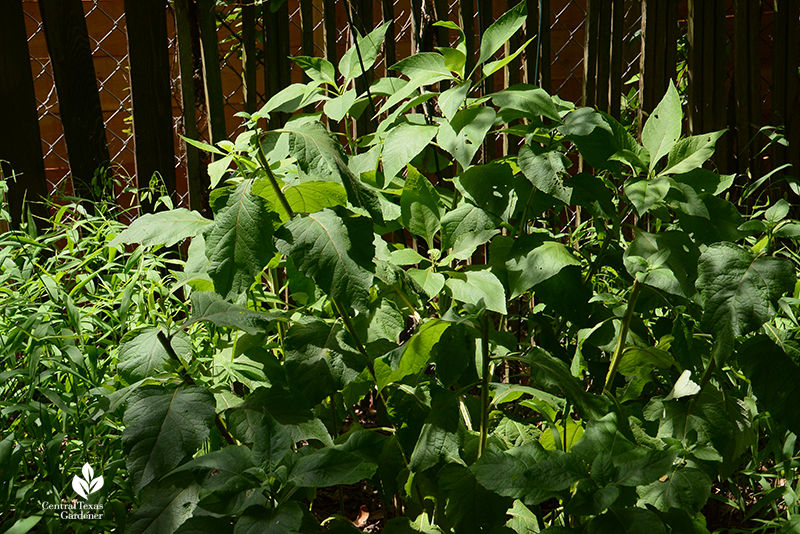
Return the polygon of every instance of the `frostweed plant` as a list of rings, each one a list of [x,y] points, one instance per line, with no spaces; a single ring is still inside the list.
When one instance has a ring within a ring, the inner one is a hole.
[[[377,79],[368,94],[354,90],[354,80],[375,64],[386,26],[361,37],[336,66],[321,58],[294,58],[311,81],[282,90],[248,120],[249,129],[232,142],[192,144],[219,156],[209,167],[213,221],[183,208],[142,216],[100,250],[121,252],[124,243],[140,243],[140,255],[191,238],[186,265],[174,271],[175,286],[191,293],[187,318],[171,307],[122,338],[117,354],[117,398],[126,396],[121,443],[135,505],[127,520],[129,532],[356,532],[342,497],[343,486],[362,484],[377,497],[385,533],[705,533],[716,502],[741,508],[751,531],[796,527],[794,432],[800,430],[800,417],[791,403],[799,384],[795,229],[785,199],[747,221],[726,197],[735,177],[716,174],[709,165],[720,131],[681,139],[682,107],[673,85],[643,126],[641,144],[611,116],[588,108],[577,108],[525,83],[482,96],[480,83],[523,51],[495,60],[494,55],[525,22],[523,2],[486,28],[474,72],[467,72],[465,37],[454,23],[438,23],[460,35],[454,47],[413,55],[391,67],[403,77]],[[521,139],[519,154],[479,163],[480,147],[500,133]],[[347,124],[373,106],[380,121],[373,133],[352,140]],[[280,129],[265,131],[258,126],[272,113],[294,113],[314,103],[319,112],[294,114]],[[755,489],[755,505],[721,491],[747,476]],[[325,127],[326,119],[345,123],[345,145]],[[582,224],[563,226],[561,215],[580,207]],[[591,172],[574,172],[569,155],[578,152]],[[769,453],[783,467],[755,474]]]

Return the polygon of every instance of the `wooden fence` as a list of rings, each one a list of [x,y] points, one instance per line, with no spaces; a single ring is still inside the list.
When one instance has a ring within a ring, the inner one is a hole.
[[[528,23],[510,47],[537,35],[525,54],[488,82],[491,90],[522,82],[537,84],[566,99],[593,105],[618,117],[625,109],[621,96],[631,94],[631,75],[638,75],[639,114],[647,116],[664,93],[670,79],[684,79],[690,134],[727,128],[730,132],[721,138],[715,163],[722,172],[750,173],[754,177],[791,162],[783,171],[797,175],[800,164],[800,109],[798,98],[800,3],[796,0],[462,0],[371,0],[287,0],[274,9],[278,2],[231,1],[224,7],[214,0],[50,0],[29,1],[12,0],[0,6],[0,159],[21,175],[9,192],[14,223],[20,221],[22,200],[52,197],[59,160],[68,161],[72,187],[66,190],[88,199],[95,193],[91,180],[102,183],[112,172],[128,171],[142,189],[156,172],[172,195],[193,209],[203,210],[205,155],[183,144],[175,133],[216,142],[229,137],[239,125],[235,111],[251,111],[288,84],[302,79],[298,69],[292,69],[289,54],[321,55],[335,62],[352,39],[345,6],[350,5],[353,25],[363,33],[384,20],[393,19],[377,70],[381,75],[396,60],[417,51],[447,44],[447,31],[431,26],[435,20],[448,19],[463,25],[473,54],[482,31],[499,15],[520,1],[528,3]],[[772,146],[765,160],[757,133],[761,125],[784,126],[789,146]],[[38,86],[37,68],[43,72],[49,60],[58,101],[43,112],[38,102],[55,101]],[[41,142],[55,125],[63,129],[63,144]],[[46,215],[41,205],[33,205],[36,215]],[[104,38],[97,38],[96,27],[103,26]],[[132,144],[125,137],[132,128]]]

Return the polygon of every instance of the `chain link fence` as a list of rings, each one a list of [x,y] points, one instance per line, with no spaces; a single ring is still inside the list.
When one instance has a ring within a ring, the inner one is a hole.
[[[118,196],[124,187],[132,185],[135,172],[130,90],[124,8],[124,0],[83,0],[106,130],[110,157],[120,178],[117,190]],[[70,193],[69,165],[52,70],[47,52],[38,4],[31,0],[25,0],[24,5],[47,176],[50,190]],[[583,71],[584,30],[586,15],[585,0],[550,0],[551,68],[553,93],[565,99],[578,102],[581,96]],[[242,129],[242,121],[233,115],[244,109],[244,85],[242,79],[241,7],[238,3],[218,1],[216,15],[227,130],[232,137]],[[398,60],[411,53],[412,31],[411,0],[394,0],[395,39]],[[638,33],[641,18],[638,0],[628,0],[625,42],[628,48],[626,81],[638,71]],[[177,58],[174,11],[168,15],[169,44],[173,92],[173,117],[177,132],[181,130],[180,80]],[[302,55],[300,0],[288,0],[290,27],[290,54]],[[324,18],[322,1],[313,1],[314,55],[324,56],[323,22]],[[188,205],[184,156],[176,149],[179,205]],[[264,51],[258,57],[257,100],[260,107],[267,99],[263,73]],[[337,47],[340,56],[349,45],[351,37],[347,24],[337,24]],[[449,0],[448,20],[459,23],[459,1]],[[201,106],[199,126],[201,138],[207,138],[208,127]],[[257,49],[263,50],[263,28],[257,23]],[[380,3],[375,2],[372,27],[381,19]],[[385,73],[387,66],[381,54],[375,68]],[[474,28],[478,29],[478,10],[474,9]],[[295,70],[292,81],[300,81],[300,74]]]

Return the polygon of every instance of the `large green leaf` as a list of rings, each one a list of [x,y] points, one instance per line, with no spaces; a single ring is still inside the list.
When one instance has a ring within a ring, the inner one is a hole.
[[[241,441],[250,441],[254,443],[254,459],[265,464],[269,462],[273,467],[279,462],[280,444],[285,443],[285,437],[282,431],[273,426],[270,417],[289,435],[292,443],[314,439],[328,445],[334,444],[323,422],[315,416],[308,401],[304,397],[282,385],[273,384],[269,387],[261,387],[249,395],[245,402],[226,411],[226,420],[229,428]],[[270,441],[263,443],[259,441],[264,436],[268,436]]]
[[[439,487],[447,497],[445,512],[446,517],[458,533],[487,532],[493,528],[504,524],[506,517],[506,510],[510,504],[510,499],[501,497],[485,488],[478,483],[473,473],[465,466],[454,464],[448,464],[438,474]]]
[[[400,199],[401,209],[401,219],[404,227],[414,234],[423,237],[430,248],[434,248],[434,237],[440,228],[440,220],[444,210],[441,205],[439,194],[427,178],[410,165],[407,165],[407,176]]]
[[[472,203],[491,215],[507,222],[514,210],[517,199],[514,189],[514,174],[510,166],[506,163],[493,162],[489,164],[471,167],[455,178],[455,184],[460,193]]]
[[[701,294],[703,305],[702,325],[705,331],[714,333],[718,342],[716,357],[725,358],[732,350],[734,338],[755,331],[774,316],[778,299],[785,293],[793,289],[797,279],[794,267],[790,261],[782,258],[763,256],[755,256],[747,249],[732,243],[717,243],[707,248],[699,257],[697,287]]]
[[[587,476],[585,465],[577,456],[559,451],[545,451],[537,442],[505,451],[501,451],[491,444],[484,454],[469,468],[482,486],[502,496],[520,499],[526,504],[535,505],[555,496],[557,492],[565,490],[578,480]]]
[[[175,534],[233,534],[234,527],[229,520],[222,518],[218,518],[206,516],[196,516],[188,518],[175,532]]]
[[[378,466],[361,455],[331,447],[327,447],[301,457],[294,465],[289,476],[289,482],[301,487],[328,487],[343,484],[354,484],[371,477],[375,472]]]
[[[643,215],[649,211],[654,205],[662,201],[668,194],[670,187],[670,183],[668,178],[664,176],[660,176],[650,179],[643,177],[634,178],[625,182],[624,187],[625,194],[635,206],[639,215]]]
[[[374,251],[372,224],[367,218],[349,215],[343,212],[326,209],[316,213],[298,216],[287,222],[276,234],[276,244],[279,251],[290,257],[299,270],[316,281],[317,285],[329,295],[339,301],[365,311],[369,303],[369,289],[372,284],[374,269],[373,261]]]
[[[236,523],[233,534],[289,534],[299,530],[303,520],[303,511],[300,504],[296,501],[288,501],[273,509],[269,509],[254,506],[245,511]]]
[[[193,292],[191,296],[192,306],[192,314],[188,321],[184,323],[183,328],[200,321],[207,321],[222,327],[234,327],[253,335],[268,331],[270,322],[284,319],[284,314],[279,311],[264,312],[256,311],[236,305],[224,300],[217,294],[213,292]]]
[[[713,155],[716,142],[726,131],[719,131],[711,133],[695,136],[683,139],[677,142],[669,152],[668,160],[666,169],[661,172],[662,175],[671,174],[680,174],[689,172],[699,168]]]
[[[357,207],[367,210],[377,223],[383,223],[382,213],[376,192],[363,183],[348,167],[346,156],[339,141],[333,137],[319,121],[304,122],[290,121],[282,130],[289,133],[289,152],[295,159],[301,176],[306,176],[314,180],[333,181],[341,183],[345,189],[350,203]]]
[[[452,121],[464,102],[472,86],[471,80],[466,80],[441,93],[438,99],[438,103],[441,110],[447,120]]]
[[[439,146],[451,154],[463,169],[470,166],[475,155],[481,147],[486,135],[491,128],[496,116],[494,109],[487,106],[470,107],[457,112],[451,121],[444,121],[440,124],[437,139]]]
[[[214,420],[216,403],[213,396],[207,389],[198,387],[179,387],[172,390],[154,387],[139,389],[125,412],[123,421],[125,426],[122,437],[123,448],[126,455],[126,465],[131,477],[134,489],[137,493],[151,482],[165,475],[197,451],[208,435]]]
[[[430,413],[426,419],[409,461],[409,467],[414,471],[424,471],[435,466],[441,462],[464,464],[459,453],[464,439],[464,430],[459,411],[458,396],[447,390],[434,397]]]
[[[345,206],[347,202],[347,194],[342,184],[336,182],[322,181],[309,181],[286,187],[281,180],[277,180],[290,207],[294,213],[313,213],[323,209],[338,206]],[[291,218],[280,201],[269,179],[265,178],[256,181],[253,186],[253,193],[268,201],[271,210],[277,212],[284,223]]]
[[[556,276],[563,269],[571,265],[581,265],[580,261],[575,258],[563,244],[553,241],[547,241],[543,242],[535,235],[526,240],[527,236],[514,243],[505,264],[508,275],[508,282],[511,300],[516,298],[542,282]]]
[[[249,288],[255,282],[255,277],[267,264],[275,252],[272,242],[273,229],[278,216],[269,210],[266,201],[252,193],[252,180],[245,180],[239,184],[226,200],[224,208],[218,213],[213,224],[205,230],[206,254],[209,260],[208,273],[214,283],[215,291],[226,298],[235,298]]]
[[[442,239],[442,249],[445,250],[451,248],[459,237],[469,232],[480,232],[495,229],[498,223],[497,219],[481,208],[469,202],[462,201],[456,208],[447,212],[441,219]]]
[[[563,154],[556,151],[547,152],[536,155],[526,143],[520,150],[518,158],[518,163],[524,175],[537,189],[562,201],[567,205],[571,204],[572,188],[565,184],[561,177],[566,171]]]
[[[311,404],[315,405],[331,394],[342,389],[358,377],[367,365],[366,358],[353,348],[347,345],[344,339],[345,332],[340,322],[329,323],[319,319],[310,317],[301,319],[293,324],[286,334],[284,342],[285,368],[291,386],[304,394]]]
[[[506,526],[510,528],[518,534],[538,534],[540,530],[538,519],[534,513],[517,498],[513,503],[512,507],[508,509],[506,513],[512,517],[506,522]]]
[[[375,62],[384,40],[386,32],[393,22],[389,20],[380,25],[371,32],[365,36],[358,35],[357,41],[358,45],[358,52],[355,46],[350,47],[342,56],[339,62],[339,72],[348,80],[362,75],[363,71],[361,65],[363,62],[363,68],[367,70],[371,69]]]
[[[223,510],[243,492],[260,486],[260,482],[253,473],[248,471],[256,467],[251,449],[244,445],[235,445],[200,456],[180,466],[170,474],[169,479],[180,473],[190,472],[200,487],[200,498],[204,500],[211,496],[218,503],[223,500]],[[207,508],[206,504],[202,505]]]
[[[485,30],[481,40],[480,49],[480,56],[478,61],[478,65],[487,61],[522,27],[525,22],[527,14],[527,2],[519,2],[517,5],[504,14],[499,18]]]
[[[555,121],[560,121],[558,111],[551,97],[547,92],[540,88],[529,84],[517,84],[492,95],[492,102],[500,108],[500,115],[506,109],[523,113],[527,118],[536,119],[541,116],[547,117]]]
[[[645,284],[675,295],[690,298],[694,295],[697,275],[697,264],[700,253],[693,241],[681,231],[671,231],[652,234],[639,230],[636,236],[624,253],[623,260],[627,270],[633,277],[642,272],[640,277]]]
[[[143,215],[135,220],[108,245],[112,247],[125,243],[139,243],[145,246],[163,245],[170,247],[186,238],[196,236],[205,228],[214,222],[203,217],[195,211],[190,211],[184,208]]]
[[[197,505],[199,492],[199,488],[195,483],[184,488],[168,487],[164,488],[158,487],[147,488],[142,494],[141,505],[132,511],[128,520],[130,524],[126,530],[127,534],[159,534],[175,532],[186,520],[190,518]]]
[[[672,508],[677,508],[685,510],[691,513],[697,513],[702,509],[709,497],[712,483],[707,474],[699,469],[691,467],[682,467],[674,470],[665,481],[657,481],[647,486],[636,488],[640,498],[640,503],[653,505],[658,509],[665,512]]]
[[[478,270],[480,271],[450,272],[445,284],[451,291],[454,299],[463,303],[490,310],[503,314],[507,314],[505,292],[502,284],[497,277],[488,270]]]
[[[442,79],[451,78],[452,75],[446,66],[444,58],[441,54],[432,52],[424,52],[409,56],[389,68],[409,77],[411,80],[422,79],[426,79],[426,83],[433,83]]]
[[[438,131],[438,127],[434,125],[421,125],[404,122],[392,128],[388,133],[384,145],[382,156],[384,174],[387,179],[391,179],[413,159],[426,148]]]
[[[399,352],[399,359],[394,360],[390,357],[385,357],[375,360],[375,371],[378,381],[378,388],[382,389],[391,383],[398,382],[407,376],[420,373],[428,364],[432,356],[431,352],[451,323],[437,319],[433,319],[423,324],[417,333],[412,336]]]
[[[120,344],[117,370],[124,380],[130,384],[164,371],[164,364],[170,360],[170,356],[156,336],[161,329],[157,327],[146,327],[127,340]],[[177,355],[189,358],[193,352],[190,338],[185,332],[179,332],[171,340],[171,344]]]
[[[658,161],[672,150],[681,134],[681,126],[682,114],[680,98],[674,85],[671,80],[666,94],[650,115],[642,130],[642,143],[650,155],[650,161],[649,172],[652,173]]]
[[[267,474],[272,474],[287,454],[291,454],[291,448],[293,441],[286,430],[266,411],[245,409],[229,411],[227,419],[228,423],[228,429],[237,440],[246,444],[252,444],[252,458],[255,464],[262,468]]]

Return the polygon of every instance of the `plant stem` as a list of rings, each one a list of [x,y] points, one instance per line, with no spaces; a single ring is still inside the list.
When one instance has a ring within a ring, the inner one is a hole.
[[[195,381],[189,374],[181,359],[177,355],[171,345],[170,340],[160,329],[157,333],[157,337],[163,348],[171,358],[181,364],[181,375],[185,382],[191,386],[196,385]],[[235,445],[236,441],[228,431],[224,423],[220,418],[219,414],[215,413],[215,424],[222,436],[229,445]]]
[[[641,285],[638,279],[634,279],[633,288],[629,298],[628,307],[625,314],[620,332],[605,382],[604,391],[608,392],[619,366],[621,360],[621,356],[624,349],[627,336],[636,301],[641,289]]]
[[[482,372],[481,395],[481,417],[480,438],[478,452],[478,458],[482,455],[486,447],[488,437],[489,415],[489,394],[490,372],[489,341],[489,313],[485,311],[483,319],[482,346]]]
[[[270,167],[263,150],[260,140],[257,143],[257,158],[264,169],[276,195],[290,218],[294,217],[294,213],[278,183],[276,178]]]

